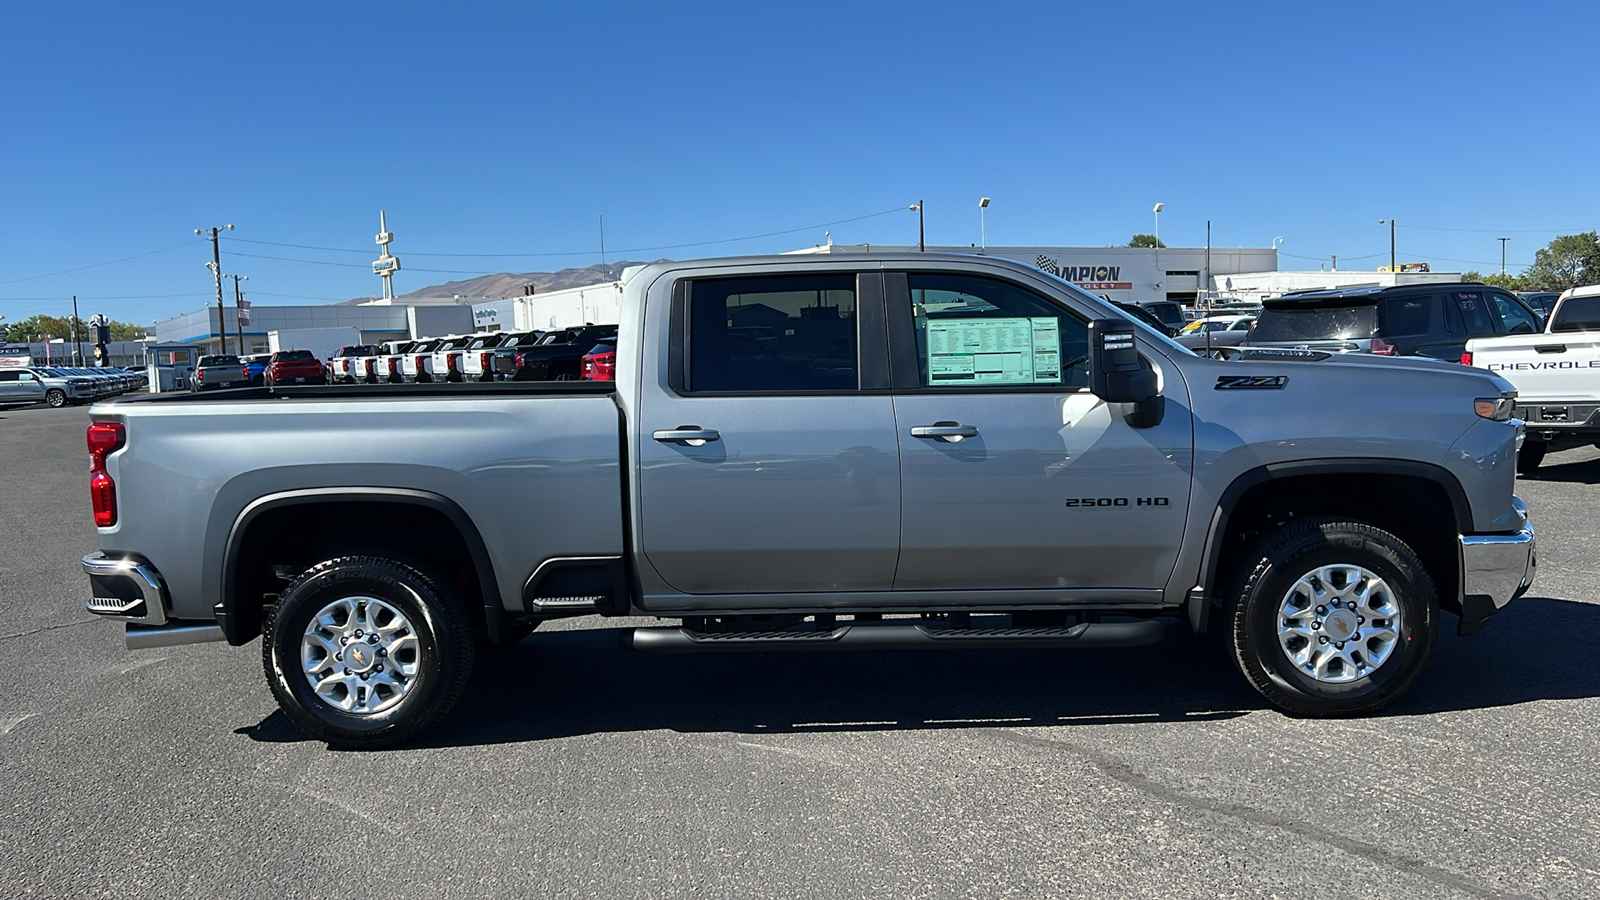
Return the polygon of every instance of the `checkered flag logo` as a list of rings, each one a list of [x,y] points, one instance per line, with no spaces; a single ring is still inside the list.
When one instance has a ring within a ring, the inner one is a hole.
[[[1060,278],[1061,272],[1060,267],[1057,261],[1042,254],[1037,256],[1036,264],[1038,268]]]

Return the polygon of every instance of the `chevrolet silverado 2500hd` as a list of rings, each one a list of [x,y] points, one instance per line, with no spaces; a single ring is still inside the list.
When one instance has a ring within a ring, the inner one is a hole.
[[[614,381],[249,389],[216,396],[161,395],[95,405],[87,438],[100,551],[86,557],[91,613],[124,623],[129,648],[261,638],[266,679],[286,714],[309,734],[339,745],[383,747],[404,741],[441,719],[463,691],[478,648],[518,640],[544,620],[575,615],[652,616],[670,623],[621,631],[624,646],[647,652],[1108,647],[1147,644],[1169,636],[1171,619],[1222,632],[1237,668],[1275,706],[1302,715],[1370,712],[1401,695],[1425,669],[1445,609],[1469,632],[1528,588],[1534,573],[1534,531],[1513,486],[1518,429],[1510,384],[1486,371],[1433,361],[1288,350],[1250,351],[1232,362],[1201,358],[1062,280],[1003,259],[920,253],[656,263],[626,273]]]

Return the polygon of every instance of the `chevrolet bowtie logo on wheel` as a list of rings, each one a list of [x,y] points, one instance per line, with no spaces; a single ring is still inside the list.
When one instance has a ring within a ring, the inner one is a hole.
[[[357,664],[364,664],[365,662],[361,649],[358,647],[352,650],[352,654],[354,659]]]

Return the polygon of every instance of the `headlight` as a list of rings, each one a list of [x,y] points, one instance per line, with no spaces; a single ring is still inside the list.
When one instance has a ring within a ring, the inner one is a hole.
[[[1474,401],[1475,412],[1481,417],[1497,421],[1508,421],[1512,416],[1516,392],[1511,391],[1497,398],[1479,398]]]

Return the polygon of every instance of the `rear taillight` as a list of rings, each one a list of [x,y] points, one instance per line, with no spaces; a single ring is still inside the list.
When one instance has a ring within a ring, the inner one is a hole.
[[[1378,355],[1396,355],[1396,351],[1394,345],[1379,337],[1374,336],[1371,341],[1371,353]]]
[[[524,354],[521,352],[517,352],[515,356],[516,367],[521,369],[524,365]]]
[[[375,374],[375,360],[371,358],[363,359],[363,364],[365,372],[369,376]]]
[[[91,454],[91,495],[95,522],[98,527],[110,527],[116,525],[117,517],[115,483],[106,468],[106,457],[126,445],[125,425],[115,422],[97,422],[90,425],[86,434],[88,448]]]
[[[414,357],[414,365],[418,372],[421,372],[425,370],[424,356],[419,355]]]
[[[1473,353],[1469,350],[1464,350],[1460,357],[1459,363],[1467,367],[1473,365]]]
[[[490,371],[492,364],[492,352],[480,352],[480,368],[485,372]]]
[[[388,371],[390,375],[398,374],[400,361],[398,357],[389,357],[387,360]]]
[[[591,355],[583,358],[582,380],[610,381],[615,381],[615,351]]]
[[[458,356],[454,354],[447,354],[447,367],[449,371],[456,371],[458,364]]]

